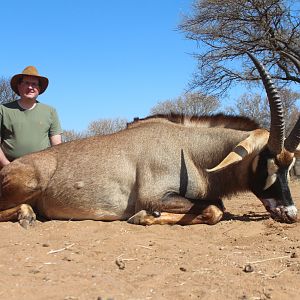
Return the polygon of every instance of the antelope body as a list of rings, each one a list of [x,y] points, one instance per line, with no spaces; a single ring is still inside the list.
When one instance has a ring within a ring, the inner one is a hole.
[[[101,220],[125,220],[137,224],[190,224],[201,223],[216,224],[222,217],[224,210],[221,198],[243,191],[252,191],[262,202],[273,218],[286,222],[294,222],[297,218],[297,210],[293,202],[288,185],[288,172],[295,160],[294,154],[299,143],[299,120],[290,135],[283,144],[284,138],[280,128],[278,134],[278,123],[283,122],[277,109],[279,100],[269,95],[272,116],[270,133],[252,121],[239,117],[226,117],[221,115],[201,118],[190,118],[179,116],[164,117],[160,116],[140,120],[129,125],[127,129],[107,136],[98,136],[66,143],[19,158],[3,168],[0,172],[0,221],[17,220],[25,227],[35,220],[35,212],[48,219]],[[262,75],[268,94],[273,94],[274,90],[266,76]]]

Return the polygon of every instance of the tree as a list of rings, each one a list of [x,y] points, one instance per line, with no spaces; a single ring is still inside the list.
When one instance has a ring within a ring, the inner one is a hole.
[[[258,123],[263,127],[265,128],[269,128],[269,108],[268,104],[266,100],[262,99],[261,95],[257,94],[254,95],[252,94],[245,93],[239,97],[234,107],[232,107],[228,108],[228,111],[234,113],[238,115],[245,116],[255,120]]]
[[[292,91],[293,90],[287,89],[283,89],[279,91],[283,106],[283,112],[285,120],[286,132],[288,133],[291,131],[295,124],[299,116],[300,110],[299,112],[299,108],[297,105],[297,101],[300,100],[300,93]]]
[[[190,115],[208,115],[216,111],[220,107],[220,102],[218,98],[213,96],[207,96],[198,92],[196,93],[188,93],[175,99],[171,100],[167,100],[163,102],[160,102],[155,106],[151,109],[151,114],[161,114],[176,113]]]
[[[0,77],[0,104],[2,104],[16,100],[18,98],[17,94],[14,93],[10,86],[10,80],[2,77],[1,79]]]
[[[270,71],[273,78],[281,80],[281,83],[296,82],[300,83],[300,16],[299,7],[296,0],[199,0],[194,2],[191,15],[184,18],[178,28],[185,33],[187,38],[196,41],[200,45],[199,52],[194,54],[198,62],[198,69],[190,88],[198,88],[207,92],[213,92],[220,93],[224,92],[237,82],[259,80],[258,74],[246,54],[247,51],[253,53]]]
[[[264,128],[270,128],[270,114],[268,102],[267,98],[263,99],[261,95],[257,94],[243,94],[238,100],[234,107],[229,107],[227,112],[233,112],[239,115],[250,117],[260,124]],[[295,124],[298,118],[299,114],[299,109],[297,105],[297,101],[300,100],[300,93],[295,92],[289,89],[283,89],[279,91],[279,93],[282,101],[286,128],[286,132],[289,133]]]
[[[127,127],[127,120],[118,118],[115,119],[99,119],[101,120],[91,122],[88,127],[87,131],[87,135],[89,136],[110,134],[121,130]]]
[[[63,142],[68,142],[70,141],[79,139],[84,138],[87,136],[86,133],[82,132],[77,132],[74,130],[63,130],[62,137]]]
[[[113,133],[121,130],[126,128],[127,124],[127,120],[118,118],[114,119],[101,119],[96,121],[92,121],[88,126],[87,130],[80,132],[78,132],[74,130],[64,130],[62,135],[64,143],[65,142],[80,139],[97,135],[104,135]]]

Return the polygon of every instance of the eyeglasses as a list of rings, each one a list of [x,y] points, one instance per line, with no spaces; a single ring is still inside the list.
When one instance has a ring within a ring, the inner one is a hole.
[[[22,81],[21,84],[22,84],[29,87],[30,85],[32,88],[36,88],[40,87],[39,82],[26,81]]]

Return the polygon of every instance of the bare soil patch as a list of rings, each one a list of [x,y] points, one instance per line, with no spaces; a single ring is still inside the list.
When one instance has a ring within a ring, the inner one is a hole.
[[[270,219],[262,205],[252,194],[245,194],[224,201],[228,212],[223,220],[215,226],[202,225],[182,226],[152,226],[146,227],[128,224],[123,222],[69,221],[59,221],[37,222],[33,228],[25,230],[17,223],[0,223],[0,236],[1,240],[0,251],[0,299],[57,299],[70,300],[93,299],[97,300],[120,299],[268,299],[300,299],[300,238],[299,223],[291,224],[278,223]],[[298,208],[300,208],[300,181],[292,181],[291,186],[292,194]]]

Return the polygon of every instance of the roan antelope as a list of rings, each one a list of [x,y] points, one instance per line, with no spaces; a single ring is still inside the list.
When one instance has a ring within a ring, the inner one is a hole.
[[[241,117],[227,117],[222,115],[194,118],[179,116],[152,117],[134,122],[126,129],[110,135],[93,137],[69,142],[38,152],[27,155],[15,160],[0,171],[1,194],[0,201],[0,221],[18,220],[25,228],[36,219],[35,212],[46,219],[64,219],[81,220],[88,219],[109,221],[118,220],[126,220],[131,223],[147,225],[156,224],[195,224],[200,223],[215,224],[222,218],[224,209],[221,199],[226,196],[235,194],[242,191],[251,191],[258,197],[274,219],[285,222],[295,222],[297,218],[297,210],[292,199],[288,183],[288,173],[294,162],[296,150],[300,139],[300,120],[285,140],[283,112],[281,101],[265,68],[249,53],[260,74],[266,89],[270,105],[271,115],[270,131],[259,127],[255,122]]]

